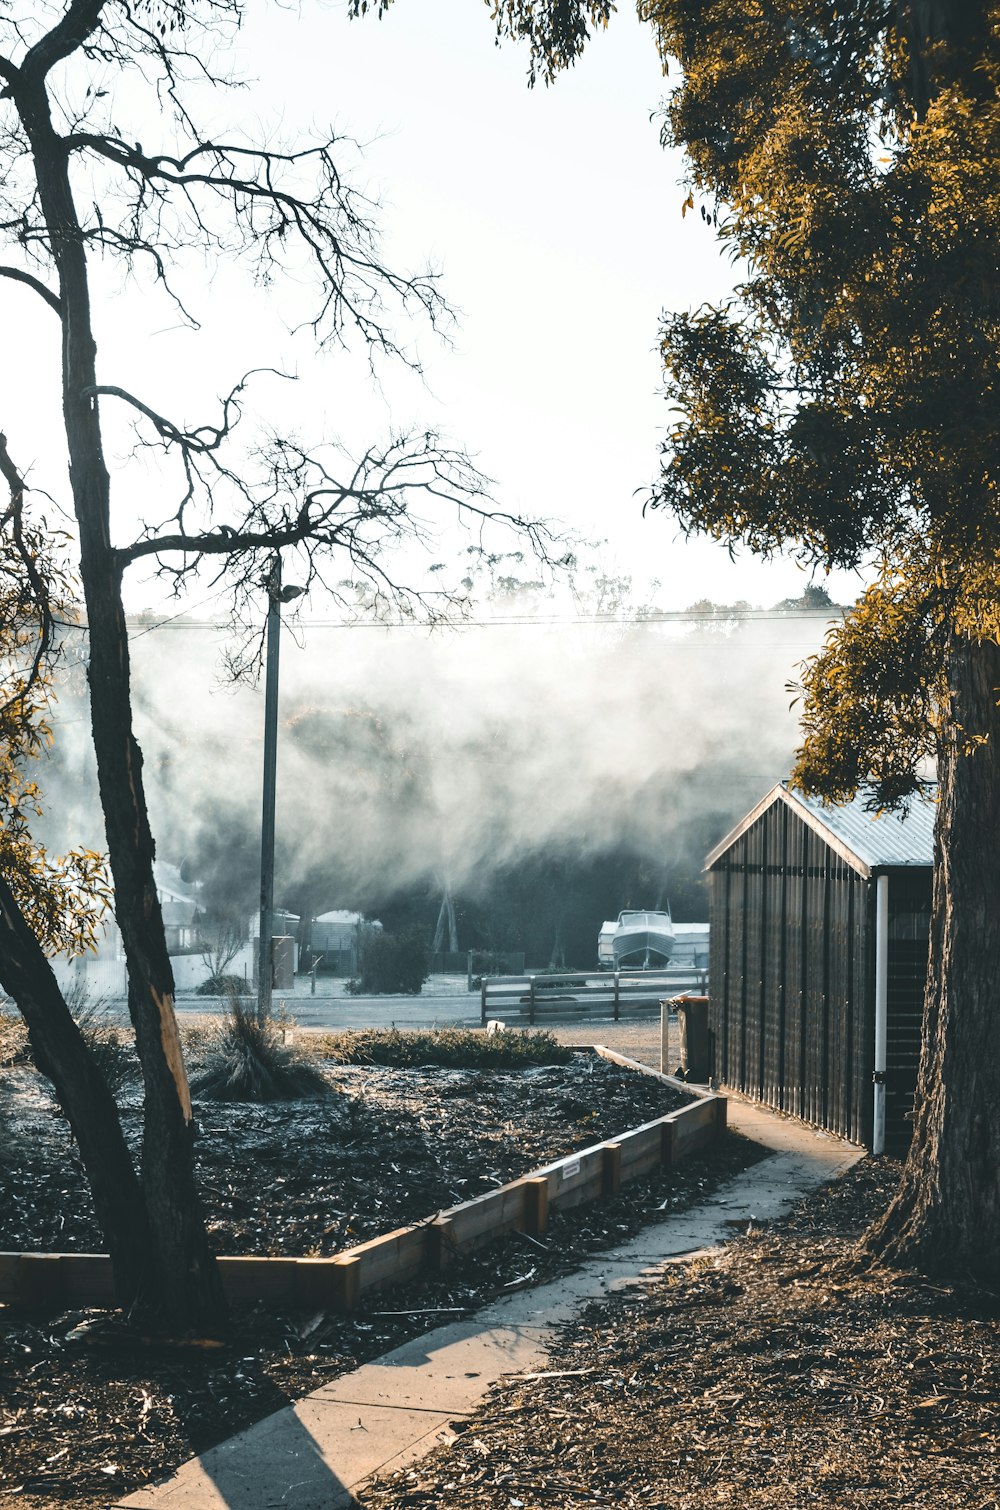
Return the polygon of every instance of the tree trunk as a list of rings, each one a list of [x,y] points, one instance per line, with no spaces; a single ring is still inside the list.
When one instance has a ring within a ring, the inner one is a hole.
[[[930,959],[912,1144],[898,1191],[885,1216],[865,1235],[862,1252],[891,1263],[954,1279],[969,1278],[995,1289],[1000,1271],[1000,709],[1000,646],[973,642],[955,636],[949,652],[950,713],[940,765],[940,805],[937,818]]]
[[[565,969],[565,950],[563,938],[564,915],[560,909],[556,914],[553,939],[549,962],[549,968],[560,969]]]
[[[62,308],[63,408],[75,512],[80,534],[80,567],[89,624],[91,721],[115,897],[115,913],[122,934],[129,979],[129,1010],[134,1025],[145,1090],[142,1182],[158,1278],[160,1307],[172,1326],[210,1332],[224,1325],[226,1309],[219,1274],[208,1244],[193,1175],[191,1105],[173,1006],[173,981],[153,873],[154,848],[142,783],[142,756],[132,730],[128,638],[121,592],[121,569],[110,538],[110,481],[103,456],[96,388],[96,348],[92,330],[87,266],[82,232],[73,197],[66,146],[52,127],[45,81],[25,71],[10,90],[30,140],[42,213],[58,275]]]
[[[121,1127],[117,1104],[70,1012],[49,963],[21,913],[6,881],[0,876],[0,982],[16,1002],[27,1025],[34,1062],[41,1073],[50,1079],[77,1141],[94,1200],[97,1217],[110,1250],[117,1302],[125,1309],[148,1303],[152,1286],[149,1231],[140,1185]]]
[[[457,923],[454,904],[449,887],[445,883],[431,950],[434,955],[444,951],[446,936],[448,952],[454,953],[458,951]]]

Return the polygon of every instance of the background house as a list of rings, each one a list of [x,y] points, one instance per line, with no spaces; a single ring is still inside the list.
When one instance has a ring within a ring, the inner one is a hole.
[[[357,974],[360,968],[360,955],[365,939],[374,931],[383,930],[381,921],[366,919],[362,913],[340,909],[327,912],[312,919],[309,932],[309,949],[310,969],[314,964],[321,973],[352,976]]]
[[[710,1026],[714,1035],[714,1070],[721,1083],[881,1152],[903,1154],[909,1144],[927,965],[932,879],[934,804],[916,800],[907,816],[866,812],[862,798],[830,809],[781,785],[775,787],[705,859],[710,883]]]
[[[161,908],[168,951],[171,954],[195,948],[198,942],[197,920],[200,908],[199,900],[200,884],[182,881],[180,867],[157,859],[154,863],[154,876]]]
[[[114,917],[109,912],[93,949],[73,960],[60,955],[51,961],[55,975],[63,991],[77,1001],[121,1000],[127,996],[127,976],[122,938]],[[179,867],[157,859],[154,863],[154,874],[169,954],[181,956],[175,963],[175,978],[179,970],[202,979],[206,973],[199,957],[191,957],[191,951],[197,951],[200,883],[183,882]]]

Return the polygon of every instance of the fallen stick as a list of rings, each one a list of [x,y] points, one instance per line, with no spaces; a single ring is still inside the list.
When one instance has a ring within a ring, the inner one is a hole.
[[[453,1307],[413,1308],[405,1310],[386,1310],[369,1312],[368,1314],[375,1317],[411,1316],[438,1314],[465,1314],[477,1308],[472,1306],[456,1306]]]
[[[595,1367],[587,1367],[583,1368],[554,1371],[540,1371],[522,1374],[517,1377],[523,1380],[537,1380],[549,1378],[558,1378],[585,1375],[599,1370]]]

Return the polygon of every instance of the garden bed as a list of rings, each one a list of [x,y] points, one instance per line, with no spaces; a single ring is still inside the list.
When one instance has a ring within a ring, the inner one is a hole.
[[[224,1351],[133,1350],[126,1336],[88,1309],[33,1310],[12,1306],[0,1311],[4,1374],[11,1382],[0,1408],[0,1479],[16,1504],[99,1506],[177,1465],[186,1457],[414,1334],[471,1310],[502,1290],[551,1279],[669,1209],[682,1208],[761,1155],[761,1150],[728,1135],[695,1161],[636,1180],[610,1199],[554,1216],[543,1238],[513,1232],[481,1254],[462,1255],[441,1275],[364,1297],[352,1316],[259,1305],[236,1307],[233,1338]],[[199,1105],[199,1172],[218,1251],[253,1255],[328,1254],[472,1197],[562,1155],[676,1110],[685,1094],[586,1053],[567,1064],[506,1071],[332,1069],[341,1094],[329,1101],[263,1106]],[[8,1125],[0,1163],[0,1248],[92,1251],[101,1245],[67,1130],[27,1069],[5,1074],[0,1118]],[[139,1107],[131,1106],[124,1117],[131,1138],[138,1136]]]
[[[325,1257],[468,1200],[557,1158],[679,1109],[690,1099],[685,1093],[612,1064],[589,1052],[574,1055],[568,1063],[498,1071],[332,1064],[327,1072],[335,1093],[324,1099],[269,1104],[196,1102],[198,1174],[215,1251],[242,1256]],[[26,1067],[6,1071],[0,1083],[0,1121],[6,1130],[0,1161],[0,1251],[99,1252],[103,1244],[69,1130],[40,1077]],[[123,1124],[133,1147],[141,1136],[141,1108],[136,1094],[123,1096]]]

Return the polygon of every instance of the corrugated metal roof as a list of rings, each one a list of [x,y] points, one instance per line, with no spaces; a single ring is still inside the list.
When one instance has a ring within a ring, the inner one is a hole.
[[[905,815],[897,811],[875,812],[866,809],[864,793],[848,803],[825,808],[819,799],[794,792],[786,793],[792,804],[806,809],[816,823],[826,829],[845,846],[869,869],[903,866],[930,866],[933,862],[933,833],[937,804],[919,797],[914,799]]]
[[[706,857],[705,868],[710,868],[753,824],[776,801],[784,801],[850,863],[866,875],[877,869],[910,866],[930,866],[933,862],[933,830],[937,807],[933,801],[915,797],[905,818],[900,812],[875,813],[866,809],[863,792],[849,803],[825,808],[819,799],[790,791],[785,783],[781,783],[765,796]]]

